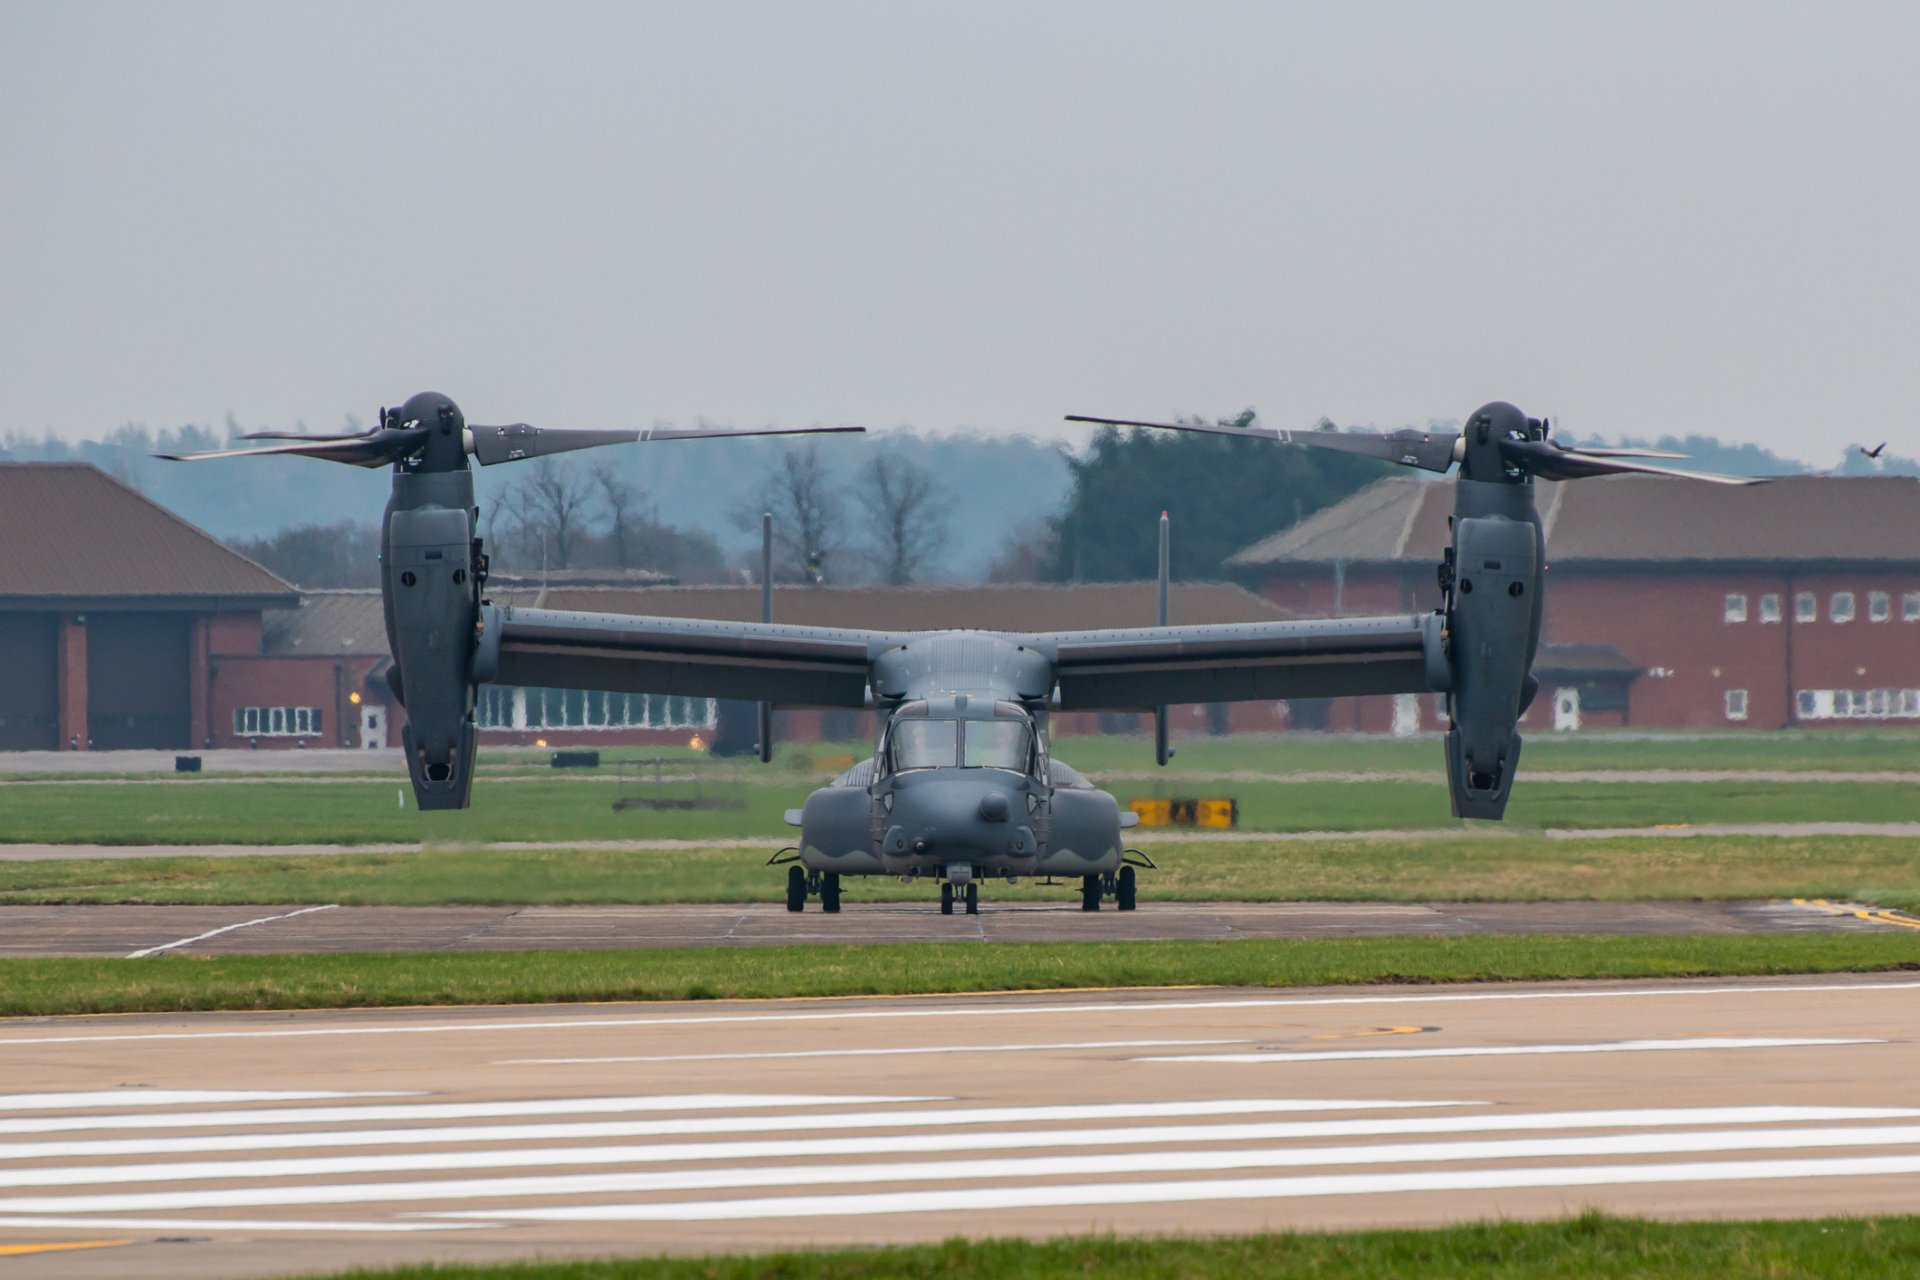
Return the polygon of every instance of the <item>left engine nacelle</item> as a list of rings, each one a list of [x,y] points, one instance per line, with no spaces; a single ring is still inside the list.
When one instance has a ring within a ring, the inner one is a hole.
[[[400,677],[395,686],[408,714],[403,739],[410,777],[420,810],[465,808],[469,803],[475,747],[474,665],[480,615],[471,511],[463,508],[424,507],[389,513],[384,570],[392,656]]]

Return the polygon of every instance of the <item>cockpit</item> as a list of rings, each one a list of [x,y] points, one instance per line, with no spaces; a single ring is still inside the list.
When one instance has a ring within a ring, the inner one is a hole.
[[[974,704],[974,711],[962,699],[944,700],[937,707],[926,701],[904,704],[893,716],[885,738],[883,764],[888,772],[954,767],[996,769],[1038,775],[1040,766],[1031,719],[1016,703]],[[980,712],[992,707],[986,716]]]

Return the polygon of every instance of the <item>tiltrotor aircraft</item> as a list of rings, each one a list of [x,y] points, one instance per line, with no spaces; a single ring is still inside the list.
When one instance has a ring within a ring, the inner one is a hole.
[[[725,432],[547,432],[528,427],[469,427],[452,400],[422,393],[358,437],[293,437],[268,448],[196,456],[285,451],[367,466],[394,464],[384,524],[382,578],[395,694],[408,713],[402,741],[420,809],[465,808],[473,780],[476,685],[487,683],[760,701],[762,759],[770,754],[769,707],[873,708],[881,714],[875,753],[788,813],[801,835],[788,876],[788,908],[802,911],[809,896],[837,912],[842,875],[885,875],[938,882],[943,912],[976,912],[982,878],[1078,877],[1087,911],[1111,895],[1123,911],[1135,905],[1134,871],[1121,836],[1130,821],[1111,796],[1050,756],[1047,719],[1054,708],[1155,711],[1159,763],[1168,760],[1168,704],[1434,691],[1446,694],[1450,723],[1444,747],[1455,816],[1501,819],[1521,752],[1516,725],[1538,688],[1529,671],[1540,636],[1544,550],[1532,483],[1635,471],[1685,475],[1633,460],[1644,452],[1571,448],[1549,441],[1546,424],[1503,402],[1477,409],[1461,432],[1302,433],[1086,418],[1077,421],[1250,435],[1353,452],[1440,472],[1459,464],[1451,542],[1439,566],[1445,604],[1432,614],[1199,626],[1166,625],[1164,523],[1160,625],[1108,630],[1028,633],[875,631],[497,607],[488,600],[468,456],[485,464],[607,443]]]

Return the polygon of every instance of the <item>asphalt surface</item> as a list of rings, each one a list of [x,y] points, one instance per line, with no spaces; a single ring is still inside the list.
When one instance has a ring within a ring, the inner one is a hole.
[[[1143,903],[1138,911],[1085,913],[1072,903],[984,905],[980,915],[941,916],[934,904],[850,904],[838,915],[788,913],[781,905],[449,907],[88,905],[0,906],[0,956],[476,951],[852,942],[1121,940],[1562,934],[1653,935],[1920,930],[1920,919],[1862,904],[1790,900],[1743,902],[1327,903]]]
[[[96,1280],[273,1276],[375,1264],[921,1241],[957,1234],[1200,1233],[1350,1228],[1560,1215],[1586,1208],[1682,1219],[1911,1212],[1920,1159],[1920,1055],[1913,1038],[1920,981],[1872,979],[1251,991],[1098,991],[1046,995],[42,1019],[0,1023],[0,1246],[9,1275]]]

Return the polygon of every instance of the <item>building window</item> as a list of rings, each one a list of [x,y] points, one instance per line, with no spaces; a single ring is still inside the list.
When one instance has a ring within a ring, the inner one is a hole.
[[[1831,621],[1835,623],[1846,623],[1852,621],[1855,615],[1855,598],[1853,592],[1837,592],[1831,597],[1829,615]]]
[[[233,708],[233,730],[236,735],[246,737],[312,736],[322,732],[322,713],[319,707],[266,707],[251,706]]]
[[[1748,692],[1744,689],[1733,689],[1725,691],[1725,716],[1730,721],[1745,721],[1748,715]]]
[[[530,730],[710,729],[716,726],[714,703],[710,699],[581,690],[562,690],[490,685],[479,690],[475,708],[475,722],[479,729]]]
[[[1799,720],[1852,719],[1920,719],[1920,688],[1881,688],[1868,690],[1799,690],[1796,696],[1796,710]]]
[[[1876,623],[1889,621],[1891,616],[1891,599],[1889,594],[1885,592],[1870,592],[1869,597],[1869,620]]]
[[[1817,603],[1816,596],[1810,592],[1802,592],[1795,595],[1795,619],[1797,623],[1811,623],[1817,621]]]
[[[1748,603],[1746,595],[1741,593],[1730,593],[1725,596],[1724,607],[1724,620],[1728,623],[1743,623],[1747,621],[1748,613]]]
[[[1780,594],[1767,594],[1760,597],[1759,612],[1759,618],[1762,623],[1779,623],[1782,618],[1782,602]]]

